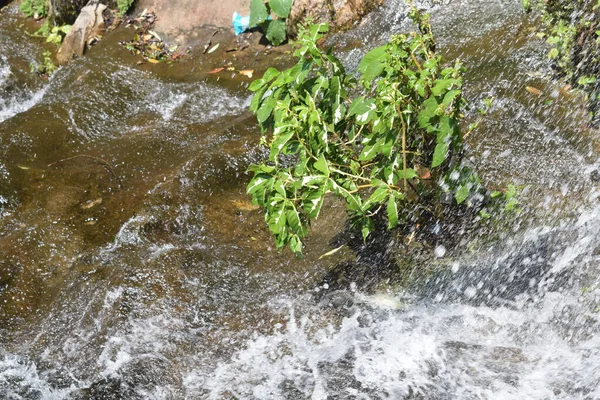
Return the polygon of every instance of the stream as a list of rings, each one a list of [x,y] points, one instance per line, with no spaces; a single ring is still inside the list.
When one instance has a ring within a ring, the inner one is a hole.
[[[536,20],[521,11],[521,0],[458,0],[419,2],[430,10],[440,52],[450,59],[460,57],[467,68],[465,96],[474,107],[491,96],[495,102],[480,129],[469,138],[469,158],[486,183],[499,187],[512,183],[523,188],[522,213],[506,232],[488,237],[488,230],[437,232],[426,256],[412,268],[431,271],[416,283],[400,287],[383,282],[371,291],[354,282],[335,286],[327,272],[352,254],[347,250],[322,258],[344,226],[343,207],[332,201],[313,228],[302,261],[276,250],[260,211],[251,206],[245,192],[247,166],[264,156],[255,120],[247,110],[251,98],[245,77],[218,80],[197,70],[194,58],[169,65],[136,65],[136,59],[117,43],[133,33],[119,28],[77,60],[45,80],[30,73],[29,64],[42,58],[41,40],[25,34],[33,28],[11,5],[0,14],[0,398],[13,400],[156,399],[315,399],[466,399],[600,399],[600,189],[598,182],[600,135],[586,126],[587,112],[581,96],[564,90],[565,83],[555,79],[544,42],[535,37]],[[363,53],[387,40],[390,34],[410,30],[402,0],[388,0],[350,31],[329,38],[348,69],[355,69]],[[460,244],[447,252],[443,238],[458,234]],[[538,96],[525,87],[540,89]]]

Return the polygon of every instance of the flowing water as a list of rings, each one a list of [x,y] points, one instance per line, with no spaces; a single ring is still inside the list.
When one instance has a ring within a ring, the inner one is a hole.
[[[496,102],[481,129],[470,138],[469,157],[489,185],[525,184],[523,214],[505,233],[463,240],[445,252],[444,239],[459,232],[438,232],[429,256],[412,267],[433,271],[405,288],[382,284],[373,292],[354,282],[335,285],[327,271],[352,254],[342,251],[334,257],[318,259],[343,226],[343,212],[334,202],[313,230],[304,261],[275,251],[259,211],[247,203],[245,167],[265,154],[258,147],[259,130],[246,110],[250,98],[244,80],[210,78],[194,71],[195,59],[169,66],[135,66],[136,60],[117,45],[119,31],[47,81],[29,74],[29,62],[41,59],[39,40],[24,34],[23,21],[12,8],[0,16],[0,399],[600,399],[600,213],[597,171],[598,134],[586,128],[586,111],[579,97],[563,90],[561,82],[553,81],[543,42],[535,39],[532,22],[520,12],[520,2],[509,0],[460,0],[430,5],[440,50],[449,57],[460,57],[467,66],[467,96],[474,105],[491,96]],[[353,30],[332,39],[348,68],[354,68],[362,54],[394,33],[409,30],[403,3],[391,0]],[[542,90],[539,97],[526,90],[526,85]]]

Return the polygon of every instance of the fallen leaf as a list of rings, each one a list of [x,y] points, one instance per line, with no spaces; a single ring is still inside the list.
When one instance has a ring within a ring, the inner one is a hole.
[[[31,168],[23,165],[18,164],[17,167],[20,169],[24,170],[28,170]]]
[[[224,68],[226,67],[219,67],[217,68],[216,68],[208,72],[210,74],[215,74],[220,72],[226,69]]]
[[[247,78],[252,78],[254,71],[255,70],[243,70],[239,71],[240,74],[249,77]]]
[[[244,211],[252,211],[258,209],[259,207],[248,202],[239,200],[230,200],[235,206],[238,209]]]
[[[207,54],[209,54],[213,52],[219,47],[220,43],[218,43],[215,45],[207,51]]]
[[[235,67],[229,67],[228,66],[227,71],[235,71]]]
[[[202,54],[205,54],[208,50],[210,47],[212,43],[210,40],[209,40],[207,44],[205,45],[203,49]]]
[[[528,92],[537,96],[540,96],[542,93],[542,91],[534,87],[528,86],[525,87],[525,88]]]
[[[234,47],[235,48],[230,48],[226,49],[226,52],[234,52],[238,50],[238,49]]]
[[[159,40],[160,41],[162,41],[161,37],[155,32],[151,30],[149,30],[148,33],[149,33]]]
[[[94,200],[90,200],[82,204],[81,203],[81,208],[84,209],[89,209],[94,207],[102,203],[102,198],[98,198]]]
[[[155,64],[160,63],[161,61],[156,59],[150,58],[148,58],[148,62]]]
[[[330,256],[336,253],[344,247],[344,245],[343,245],[336,248],[325,253],[318,258],[321,259],[322,259]]]

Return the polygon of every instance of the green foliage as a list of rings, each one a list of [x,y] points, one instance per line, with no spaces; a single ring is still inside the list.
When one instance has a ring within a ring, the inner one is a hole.
[[[59,47],[67,33],[70,31],[71,25],[63,25],[59,26],[54,26],[51,30],[47,37],[46,42],[51,43],[53,43]]]
[[[43,52],[43,62],[38,64],[34,62],[30,63],[30,69],[32,73],[36,73],[43,76],[49,76],[53,74],[59,67],[52,61],[52,54],[48,51]]]
[[[38,37],[42,37],[46,38],[46,43],[53,43],[59,47],[64,38],[71,28],[71,25],[52,26],[48,18],[32,36]]]
[[[250,5],[250,27],[254,27],[259,26],[265,34],[266,38],[273,44],[277,46],[286,40],[286,20],[291,10],[293,0],[270,0],[266,3],[262,0],[251,0]],[[277,19],[270,19],[272,13]]]
[[[600,73],[600,1],[580,0],[576,1],[556,0],[535,0],[534,5],[540,10],[543,24],[543,30],[538,36],[546,38],[547,42],[553,46],[547,55],[556,62],[559,72],[567,78],[576,88],[580,88],[588,97],[589,105],[596,123],[600,123],[600,81],[595,79]]]
[[[134,0],[117,0],[117,15],[120,17],[124,16],[134,3]]]
[[[30,17],[43,18],[47,16],[49,11],[49,0],[23,0],[20,5],[20,9],[26,16]]]
[[[383,217],[390,229],[422,217],[430,204],[446,194],[452,195],[457,203],[464,203],[480,187],[478,177],[461,162],[463,147],[461,128],[462,88],[463,67],[458,62],[448,66],[434,51],[435,43],[427,17],[413,8],[410,15],[419,28],[419,33],[393,36],[388,44],[375,48],[365,55],[359,65],[360,77],[357,81],[331,52],[320,49],[316,43],[328,30],[327,24],[314,25],[299,35],[299,47],[294,54],[300,59],[292,68],[282,71],[271,68],[249,87],[255,93],[250,106],[263,130],[263,143],[268,144],[269,157],[267,162],[250,166],[249,170],[254,175],[247,189],[253,202],[264,209],[266,222],[279,248],[288,245],[295,254],[300,255],[302,251],[302,239],[306,236],[311,221],[319,216],[326,195],[330,193],[344,200],[352,225],[366,237],[374,230],[374,218]]]

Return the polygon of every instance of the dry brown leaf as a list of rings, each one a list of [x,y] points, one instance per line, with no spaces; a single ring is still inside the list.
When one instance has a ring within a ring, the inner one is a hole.
[[[84,209],[89,209],[94,207],[102,203],[102,198],[96,198],[98,199],[88,201],[82,204],[81,203],[81,208]]]
[[[243,70],[239,71],[240,74],[249,77],[247,78],[252,78],[254,71],[255,70]]]
[[[534,87],[528,86],[525,87],[525,88],[528,92],[537,96],[539,96],[543,93],[542,92],[541,90]]]
[[[224,68],[226,67],[219,67],[217,68],[216,68],[208,72],[210,74],[215,74],[220,72],[226,69]]]
[[[426,180],[431,179],[431,175],[430,171],[426,171],[426,172],[422,174],[419,178],[423,180]]]

